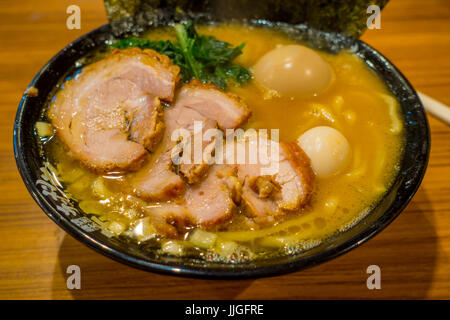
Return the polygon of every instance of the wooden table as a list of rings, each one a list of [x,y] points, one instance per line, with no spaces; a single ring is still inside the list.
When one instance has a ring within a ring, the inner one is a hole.
[[[0,3],[0,228],[0,299],[106,299],[110,298],[159,299],[287,299],[310,298],[450,298],[450,127],[431,117],[432,147],[430,163],[423,183],[410,205],[386,230],[359,248],[337,259],[311,269],[279,277],[236,281],[219,281],[188,279],[154,274],[136,270],[113,261],[89,249],[65,233],[44,214],[31,198],[18,174],[13,156],[12,131],[15,113],[24,89],[44,63],[68,43],[88,31],[107,22],[102,0],[58,0],[44,1],[19,0]],[[368,30],[362,38],[386,55],[408,78],[416,88],[450,106],[450,2],[446,0],[423,1],[419,0],[391,0],[381,15],[381,30]],[[75,3],[81,7],[81,30],[66,30],[66,7]],[[71,264],[79,265],[82,271],[81,290],[66,290],[67,268]],[[373,263],[381,267],[381,290],[368,290],[366,286],[366,268]]]

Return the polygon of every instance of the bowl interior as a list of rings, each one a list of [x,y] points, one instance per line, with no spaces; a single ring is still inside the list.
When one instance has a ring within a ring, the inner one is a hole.
[[[133,242],[119,239],[106,233],[79,208],[76,202],[71,201],[60,187],[52,184],[46,173],[44,161],[34,133],[34,124],[39,118],[42,107],[47,103],[55,87],[67,73],[71,71],[79,60],[122,34],[112,31],[110,25],[103,26],[81,37],[67,46],[45,65],[32,81],[30,85],[38,89],[38,96],[24,94],[17,113],[14,130],[14,147],[17,165],[24,181],[30,193],[46,214],[67,232],[85,244],[103,254],[119,261],[145,270],[189,276],[221,278],[252,277],[278,274],[310,267],[333,258],[350,250],[373,236],[387,226],[404,208],[411,199],[421,182],[427,165],[430,144],[428,123],[421,103],[415,91],[401,73],[382,55],[365,43],[333,34],[314,31],[303,25],[276,24],[260,20],[254,23],[284,28],[293,37],[309,43],[315,48],[336,52],[343,49],[351,49],[372,69],[377,73],[400,103],[406,139],[405,149],[399,172],[391,188],[376,206],[355,225],[325,241],[320,245],[310,250],[294,255],[240,264],[224,264],[194,259],[163,256],[144,250]],[[166,25],[171,19],[164,18],[153,22],[152,26]]]

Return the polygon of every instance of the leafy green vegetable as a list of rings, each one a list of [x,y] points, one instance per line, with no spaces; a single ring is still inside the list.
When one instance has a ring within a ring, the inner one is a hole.
[[[157,41],[139,38],[127,38],[114,42],[111,46],[121,49],[132,47],[138,47],[142,49],[152,49],[160,53],[168,56],[172,62],[180,67],[180,71],[183,81],[188,82],[192,79],[195,78],[205,83],[212,83],[221,88],[225,88],[231,82],[237,84],[243,84],[251,78],[250,72],[246,68],[232,63],[235,58],[241,54],[245,43],[243,43],[236,47],[234,47],[229,43],[218,40],[214,36],[199,35],[196,31],[192,22],[181,23],[174,26],[177,42],[159,40]]]

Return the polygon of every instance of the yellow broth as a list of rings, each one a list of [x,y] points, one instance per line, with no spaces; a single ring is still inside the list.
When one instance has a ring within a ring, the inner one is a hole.
[[[315,190],[310,206],[297,213],[288,215],[273,226],[263,229],[252,223],[239,210],[230,221],[206,233],[197,232],[196,239],[192,239],[193,230],[187,230],[184,239],[173,241],[153,237],[154,248],[162,253],[178,255],[192,253],[202,258],[230,262],[281,254],[290,254],[310,248],[336,233],[354,224],[368,212],[388,189],[397,173],[403,147],[403,137],[398,104],[380,79],[356,56],[348,52],[333,55],[320,52],[321,56],[329,63],[336,77],[330,88],[320,95],[292,99],[272,96],[253,81],[242,87],[229,87],[248,104],[254,114],[244,128],[279,129],[280,141],[295,141],[305,131],[316,126],[330,126],[340,131],[349,141],[352,151],[352,161],[342,170],[333,176],[316,178]],[[125,178],[122,174],[110,174],[102,177],[87,170],[75,160],[57,138],[53,137],[45,146],[44,150],[69,196],[79,202],[79,206],[87,213],[96,215],[99,222],[114,236],[136,237],[136,241],[145,242],[145,237],[137,237],[133,232],[146,215],[142,207],[150,208],[153,204],[142,201],[130,194],[123,193],[121,186]],[[221,40],[237,45],[246,42],[243,54],[237,58],[236,62],[248,68],[252,67],[260,57],[280,44],[292,44],[296,42],[280,31],[234,24],[198,27],[199,33],[210,34]],[[149,32],[146,36],[151,39],[174,39],[170,29],[163,28]]]

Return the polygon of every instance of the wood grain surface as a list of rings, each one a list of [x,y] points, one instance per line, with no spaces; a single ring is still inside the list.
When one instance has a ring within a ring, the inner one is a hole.
[[[37,71],[58,51],[77,37],[107,22],[102,0],[61,0],[39,1],[23,0],[9,1],[1,0],[0,5],[0,254],[0,299],[129,299],[256,299],[343,298],[450,298],[450,127],[429,116],[432,135],[432,146],[430,163],[424,181],[410,205],[389,227],[373,239],[350,253],[312,269],[277,277],[252,280],[230,281],[198,280],[159,275],[136,270],[113,261],[89,249],[69,236],[52,222],[39,208],[28,193],[17,171],[13,155],[12,133],[15,114],[23,92]],[[416,88],[450,106],[450,0],[391,0],[381,14],[381,30],[367,30],[362,39],[386,55],[406,76]],[[79,4],[82,17],[81,30],[66,30],[66,8],[71,4]],[[66,268],[74,263],[82,269],[81,290],[67,290],[66,285]],[[368,290],[366,286],[366,268],[373,263],[381,267],[381,290]]]

